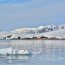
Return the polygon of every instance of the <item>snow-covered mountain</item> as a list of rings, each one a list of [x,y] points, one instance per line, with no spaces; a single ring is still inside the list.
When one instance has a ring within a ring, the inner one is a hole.
[[[65,38],[65,25],[49,25],[45,26],[41,26],[36,28],[21,28],[13,30],[9,32],[0,32],[0,38],[19,38],[17,37],[22,38],[29,38],[38,37],[42,37],[42,36],[50,38],[51,37],[61,38]]]
[[[65,29],[65,25],[58,25],[60,26],[52,25],[48,25],[46,26],[42,26],[35,28],[22,28],[16,29],[10,32],[13,33],[41,33],[53,31],[64,29]]]

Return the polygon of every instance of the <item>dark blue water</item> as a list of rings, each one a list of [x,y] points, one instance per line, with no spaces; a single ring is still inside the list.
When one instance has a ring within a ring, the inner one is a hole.
[[[5,40],[7,41],[3,40],[0,40],[0,48],[14,47],[15,48],[20,49],[24,49],[29,51],[33,54],[26,56],[19,55],[17,56],[0,56],[0,65],[65,65],[65,41],[63,40]]]

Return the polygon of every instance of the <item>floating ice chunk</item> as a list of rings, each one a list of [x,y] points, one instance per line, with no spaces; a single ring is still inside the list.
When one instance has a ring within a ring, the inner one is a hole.
[[[0,54],[11,54],[12,52],[12,47],[8,48],[0,49]]]
[[[29,54],[29,51],[25,50],[18,50],[18,54],[24,54],[22,55],[27,54],[25,55]]]
[[[1,54],[8,55],[6,54],[11,55],[13,55],[16,54],[14,55],[18,54],[25,55],[29,55],[31,53],[27,50],[21,50],[13,49],[11,46],[10,48],[6,48],[0,49],[0,56]]]

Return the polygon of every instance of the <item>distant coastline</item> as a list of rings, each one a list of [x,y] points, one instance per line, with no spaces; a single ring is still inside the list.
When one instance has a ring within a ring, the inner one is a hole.
[[[1,40],[65,40],[65,38],[60,39],[58,38],[52,37],[54,38],[46,38],[48,37],[44,38],[38,38],[34,37],[36,38],[24,38],[20,39],[16,38],[10,39],[0,39]]]
[[[0,39],[3,40],[9,39],[12,40],[39,40],[37,39],[41,40],[39,39],[48,40],[65,40],[65,25],[49,25],[45,26],[41,26],[36,28],[22,28],[13,30],[9,32],[0,32]]]

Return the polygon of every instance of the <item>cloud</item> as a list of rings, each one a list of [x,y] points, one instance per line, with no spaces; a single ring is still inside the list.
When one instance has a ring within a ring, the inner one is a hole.
[[[55,2],[57,1],[50,3],[47,2],[48,0],[33,0],[26,3],[22,4],[6,4],[0,5],[0,21],[5,22],[9,21],[7,22],[15,21],[24,21],[22,22],[28,21],[33,23],[34,22],[38,22],[43,21],[41,22],[45,21],[46,23],[51,22],[49,21],[53,19],[54,21],[54,18],[59,17],[63,17],[65,14],[65,1],[61,0],[63,1],[59,1]],[[42,4],[45,3],[47,4]],[[50,1],[52,0],[49,0]]]
[[[0,14],[1,20],[0,18],[1,22],[4,18],[5,21],[9,20],[7,21],[12,20],[21,19],[19,20],[24,19],[30,19],[31,18],[32,19],[38,17],[46,17],[47,15],[50,16],[54,15],[55,16],[58,14],[63,14],[61,13],[65,12],[65,7],[64,9],[65,5],[63,2],[51,4],[45,7],[43,5],[40,7],[36,8],[32,5],[36,3],[37,4],[39,0],[36,2],[33,0],[33,2],[29,2],[25,4],[12,4],[8,5],[10,4],[1,5],[0,8],[1,9],[0,12],[1,16]],[[41,1],[42,1],[43,0],[41,0]]]
[[[30,7],[31,3],[32,2],[28,2],[24,4],[5,4],[0,6],[0,21],[11,21],[15,20],[16,22],[17,19],[20,20],[23,18],[24,20],[25,16],[29,17],[30,16],[25,14],[29,13],[29,10],[31,10],[31,5]],[[30,4],[29,5],[29,3],[30,3]]]
[[[20,3],[24,3],[32,0],[0,0],[0,4],[7,4],[5,3],[13,4],[14,3],[15,4]]]

